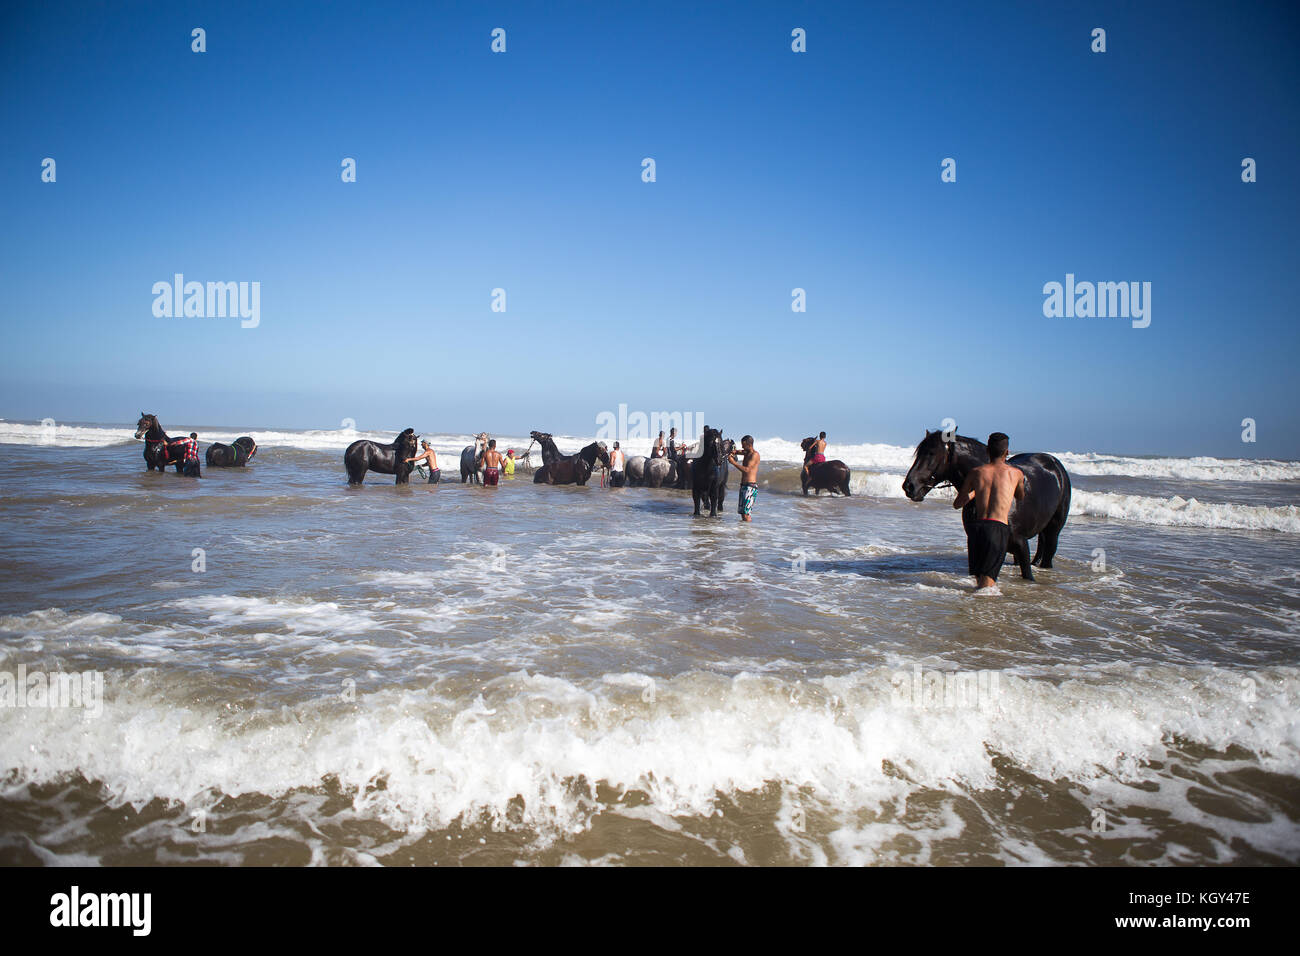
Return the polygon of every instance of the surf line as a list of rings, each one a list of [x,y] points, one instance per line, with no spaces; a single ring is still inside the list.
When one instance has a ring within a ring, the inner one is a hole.
[[[51,898],[50,924],[55,927],[131,927],[134,936],[148,936],[151,931],[151,893],[90,893],[82,895],[77,885],[72,885],[69,893],[56,893]]]
[[[1045,283],[1042,290],[1044,295],[1043,314],[1049,318],[1069,317],[1092,318],[1131,318],[1132,328],[1147,328],[1151,321],[1151,282],[1075,282],[1075,275],[1067,272],[1065,284],[1053,281]]]

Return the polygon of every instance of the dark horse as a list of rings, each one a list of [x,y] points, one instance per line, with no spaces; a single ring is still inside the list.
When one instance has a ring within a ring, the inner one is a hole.
[[[382,444],[367,440],[359,440],[352,443],[345,452],[344,459],[350,484],[356,485],[362,483],[368,469],[379,473],[396,475],[395,484],[407,484],[413,466],[404,459],[416,456],[418,439],[412,428],[406,428],[391,443]]]
[[[182,470],[183,450],[179,443],[184,439],[174,439],[167,435],[154,414],[142,412],[134,436],[137,440],[143,439],[145,443],[143,456],[148,470],[156,469],[160,472],[165,472],[167,464],[174,464],[178,473]]]
[[[841,460],[833,460],[810,464],[812,445],[818,440],[812,436],[801,441],[801,446],[805,453],[806,472],[801,470],[801,480],[803,493],[806,497],[811,487],[817,495],[822,490],[829,490],[833,494],[837,492],[845,496],[850,496],[849,484],[850,478],[850,468]]]
[[[703,449],[700,457],[691,461],[690,476],[694,507],[693,516],[701,516],[701,505],[706,501],[709,507],[709,517],[716,517],[724,503],[728,474],[728,456],[734,448],[734,442],[722,440],[722,431],[705,425],[703,436]]]
[[[1033,580],[1028,539],[1038,536],[1037,549],[1031,563],[1050,570],[1057,548],[1059,535],[1068,518],[1071,496],[1071,481],[1059,459],[1044,453],[1025,453],[1008,458],[1007,463],[1021,470],[1025,476],[1025,497],[1013,503],[1009,517],[1011,532],[1008,547],[1020,568],[1023,578]],[[916,448],[913,464],[902,485],[906,497],[918,503],[939,484],[949,483],[959,490],[974,467],[990,462],[987,447],[977,440],[955,434],[951,440],[945,442],[942,431],[927,432],[926,436]],[[963,508],[962,519],[968,534],[974,518],[974,506],[971,502]]]
[[[250,437],[244,436],[237,439],[231,444],[213,443],[209,445],[206,451],[206,462],[209,467],[242,467],[252,460],[257,450],[256,442]]]
[[[560,453],[549,433],[534,431],[529,436],[541,446],[543,464],[534,474],[534,483],[585,485],[594,469],[597,459],[608,469],[610,462],[608,452],[603,443],[593,442],[575,454],[566,456]]]

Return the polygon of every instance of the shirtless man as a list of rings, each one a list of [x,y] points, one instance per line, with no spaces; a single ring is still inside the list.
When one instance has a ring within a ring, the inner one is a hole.
[[[499,482],[500,470],[502,462],[502,455],[496,451],[496,439],[491,439],[486,450],[482,453],[482,461],[484,469],[483,482],[484,486],[497,486]]]
[[[440,483],[440,470],[438,466],[436,454],[428,440],[422,439],[421,443],[423,450],[421,454],[404,460],[408,463],[415,463],[417,468],[422,470],[427,469],[428,483]]]
[[[744,456],[743,461],[738,459],[734,449],[729,456],[729,462],[740,471],[741,477],[738,512],[743,522],[752,522],[752,510],[757,498],[757,472],[761,457],[754,447],[752,436],[746,435],[740,440]]]
[[[977,590],[994,586],[1004,560],[1010,535],[1009,513],[1014,501],[1023,500],[1025,493],[1025,475],[1017,468],[1006,463],[1009,439],[1005,433],[995,432],[989,436],[988,449],[991,461],[974,469],[967,477],[952,507],[959,510],[970,502],[974,502],[975,521],[968,533],[968,555],[970,572],[977,577]]]
[[[803,470],[806,477],[809,472],[812,463],[824,463],[826,460],[825,451],[827,443],[825,431],[821,431],[817,440],[809,447]]]

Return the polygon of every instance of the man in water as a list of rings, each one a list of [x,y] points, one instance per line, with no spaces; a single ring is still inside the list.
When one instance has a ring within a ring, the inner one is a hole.
[[[650,458],[666,458],[667,452],[664,436],[664,432],[661,430],[652,448]]]
[[[1014,501],[1023,500],[1025,493],[1025,475],[1017,468],[1006,463],[1010,438],[1004,433],[995,432],[987,439],[990,463],[977,467],[968,475],[953,505],[959,511],[969,502],[974,502],[975,520],[968,532],[968,555],[970,571],[977,579],[977,590],[994,586],[1004,560],[1010,535],[1009,513]]]
[[[484,468],[483,481],[484,486],[497,486],[499,483],[500,469],[502,461],[502,455],[496,451],[496,439],[490,439],[487,449],[483,452],[482,459]]]
[[[757,472],[760,461],[760,455],[753,446],[753,437],[746,434],[741,440],[741,445],[744,455],[743,461],[738,459],[734,449],[729,456],[729,462],[741,472],[738,512],[743,522],[752,522],[752,511],[757,499]]]
[[[427,465],[428,472],[427,483],[438,483],[440,479],[440,468],[438,467],[436,455],[428,439],[421,439],[423,450],[422,454],[405,460],[409,463],[414,463],[423,475]]]
[[[619,442],[615,440],[610,457],[610,488],[623,488],[625,484],[625,457],[620,448]]]
[[[827,445],[825,431],[821,431],[818,438],[809,448],[809,452],[806,458],[803,471],[806,478],[813,464],[826,462],[825,450]]]
[[[198,450],[197,434],[192,432],[188,438],[178,440],[182,447],[182,460],[177,470],[182,474],[188,477],[201,477]]]
[[[507,450],[506,456],[503,461],[503,468],[505,477],[509,478],[513,478],[515,473],[515,453],[513,448]]]

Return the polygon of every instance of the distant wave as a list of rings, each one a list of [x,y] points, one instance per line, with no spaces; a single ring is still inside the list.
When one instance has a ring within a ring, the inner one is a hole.
[[[1233,503],[1205,503],[1193,498],[1185,499],[1179,496],[1160,498],[1124,494],[1084,492],[1074,490],[1070,514],[1094,516],[1168,526],[1245,530],[1264,530],[1300,534],[1300,509],[1295,506],[1268,506]]]
[[[1295,506],[1269,506],[1227,502],[1213,503],[1175,495],[1167,498],[1126,494],[1082,491],[1077,488],[1072,490],[1070,516],[1092,516],[1162,526],[1233,530],[1271,531],[1300,534],[1300,509]],[[905,498],[898,475],[865,473],[852,475],[850,489],[853,494],[885,498]],[[947,486],[933,490],[927,498],[952,501],[955,491]]]
[[[1182,458],[1141,458],[1090,452],[1055,453],[1073,474],[1088,476],[1116,476],[1203,481],[1275,482],[1300,480],[1300,462],[1202,457]],[[206,429],[192,423],[178,422],[169,424],[169,434],[181,435],[198,429],[201,441],[229,442],[243,434],[252,434],[263,448],[290,447],[304,450],[341,451],[358,438],[389,442],[399,429],[271,430],[250,427],[238,431]],[[0,444],[64,447],[102,447],[133,442],[133,429],[121,426],[28,424],[0,421]],[[898,483],[911,466],[914,448],[881,443],[831,444],[827,457],[843,460],[853,471],[881,473],[869,481],[872,489]],[[756,440],[756,446],[767,462],[801,462],[804,456],[797,441],[776,437]],[[421,433],[430,440],[439,455],[456,454],[474,439],[471,434]],[[575,451],[594,439],[590,436],[555,435],[556,444],[565,452]],[[495,435],[501,448],[525,449],[530,442],[526,436]],[[652,443],[647,439],[624,442],[628,456],[647,454]],[[894,497],[893,493],[868,490],[863,493]]]

